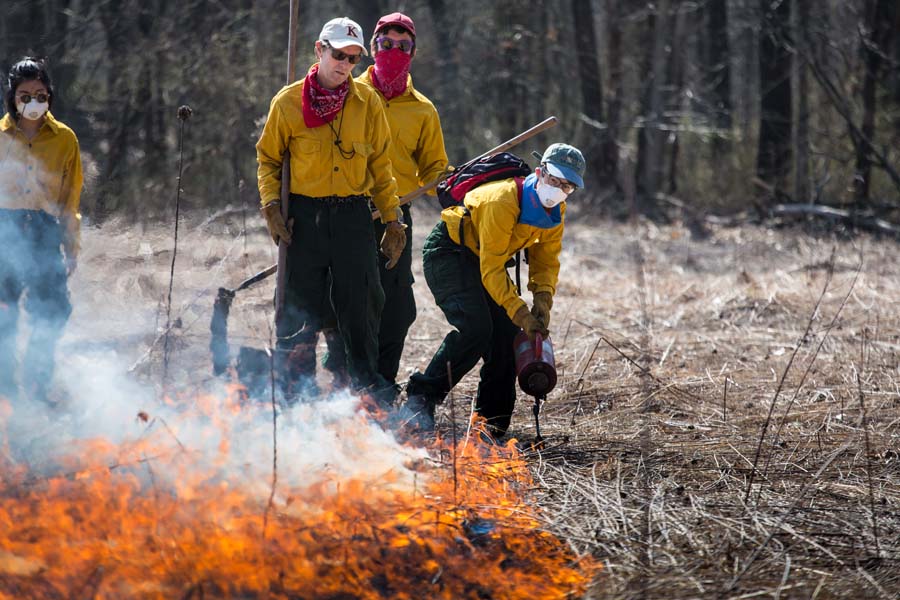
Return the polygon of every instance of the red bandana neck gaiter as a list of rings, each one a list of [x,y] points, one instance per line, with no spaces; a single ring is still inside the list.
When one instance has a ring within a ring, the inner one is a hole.
[[[389,100],[403,94],[407,88],[409,70],[412,56],[397,48],[389,50],[383,50],[375,54],[374,59],[375,64],[372,74],[372,81],[376,88]]]
[[[314,128],[333,121],[342,108],[349,90],[349,80],[333,90],[327,90],[318,83],[316,76],[319,66],[318,62],[310,68],[303,85],[302,104],[302,113],[306,127]]]

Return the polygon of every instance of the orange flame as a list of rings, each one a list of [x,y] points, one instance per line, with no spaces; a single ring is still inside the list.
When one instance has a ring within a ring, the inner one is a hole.
[[[525,492],[534,485],[527,466],[512,442],[504,446],[487,446],[468,437],[455,447],[438,439],[427,456],[419,450],[397,446],[395,451],[410,456],[406,472],[390,469],[367,476],[345,477],[322,469],[304,482],[278,482],[273,494],[270,481],[246,481],[230,472],[233,441],[228,434],[253,418],[254,411],[210,397],[194,400],[216,442],[210,456],[178,439],[198,415],[184,408],[187,421],[168,423],[143,412],[135,422],[151,431],[120,445],[98,438],[76,444],[69,455],[56,458],[57,475],[42,477],[0,456],[0,598],[199,598],[203,597],[332,598],[561,598],[582,594],[601,567],[593,559],[576,557],[560,540],[543,530],[539,513],[525,501]],[[371,424],[360,414],[337,431],[364,463],[373,452],[367,431]],[[0,414],[0,432],[11,409]],[[279,459],[284,466],[293,458],[282,454]]]

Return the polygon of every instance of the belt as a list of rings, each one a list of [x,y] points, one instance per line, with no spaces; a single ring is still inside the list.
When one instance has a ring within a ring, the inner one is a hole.
[[[340,196],[333,195],[322,197],[311,197],[298,194],[290,194],[291,200],[296,199],[303,201],[312,201],[330,206],[334,206],[362,202],[368,203],[371,197],[364,195]]]

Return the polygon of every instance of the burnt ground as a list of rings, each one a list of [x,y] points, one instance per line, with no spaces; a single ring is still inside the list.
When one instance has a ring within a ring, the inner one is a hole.
[[[560,379],[542,411],[541,428],[547,443],[540,453],[529,446],[535,432],[530,400],[522,395],[509,434],[521,441],[539,485],[531,493],[545,510],[546,526],[578,551],[600,558],[606,566],[587,598],[836,598],[895,598],[900,592],[900,254],[897,243],[864,235],[848,238],[755,227],[712,227],[708,239],[694,240],[686,226],[594,221],[582,217],[569,220],[552,328]],[[133,227],[110,223],[85,229],[82,262],[71,285],[75,309],[59,352],[113,361],[138,380],[160,387],[172,233],[169,225]],[[211,382],[208,324],[216,287],[234,284],[275,262],[275,251],[251,208],[245,237],[242,211],[188,217],[181,226],[173,294],[168,375],[171,384]],[[418,251],[437,214],[417,209],[415,261],[418,316],[409,336],[400,378],[424,366],[448,327],[425,286]],[[272,280],[239,294],[229,322],[232,343],[263,347],[270,342]],[[477,368],[455,389],[452,398],[462,424],[477,383]],[[440,412],[440,427],[451,427],[447,405]]]

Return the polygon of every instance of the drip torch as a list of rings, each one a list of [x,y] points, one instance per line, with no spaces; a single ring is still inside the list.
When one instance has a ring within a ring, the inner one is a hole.
[[[549,337],[544,338],[538,333],[532,341],[524,331],[520,331],[514,340],[514,347],[517,378],[520,389],[526,394],[534,397],[534,404],[532,410],[535,419],[536,433],[535,446],[539,448],[543,446],[543,438],[540,433],[539,418],[540,409],[548,394],[555,387],[557,380],[552,342]]]

